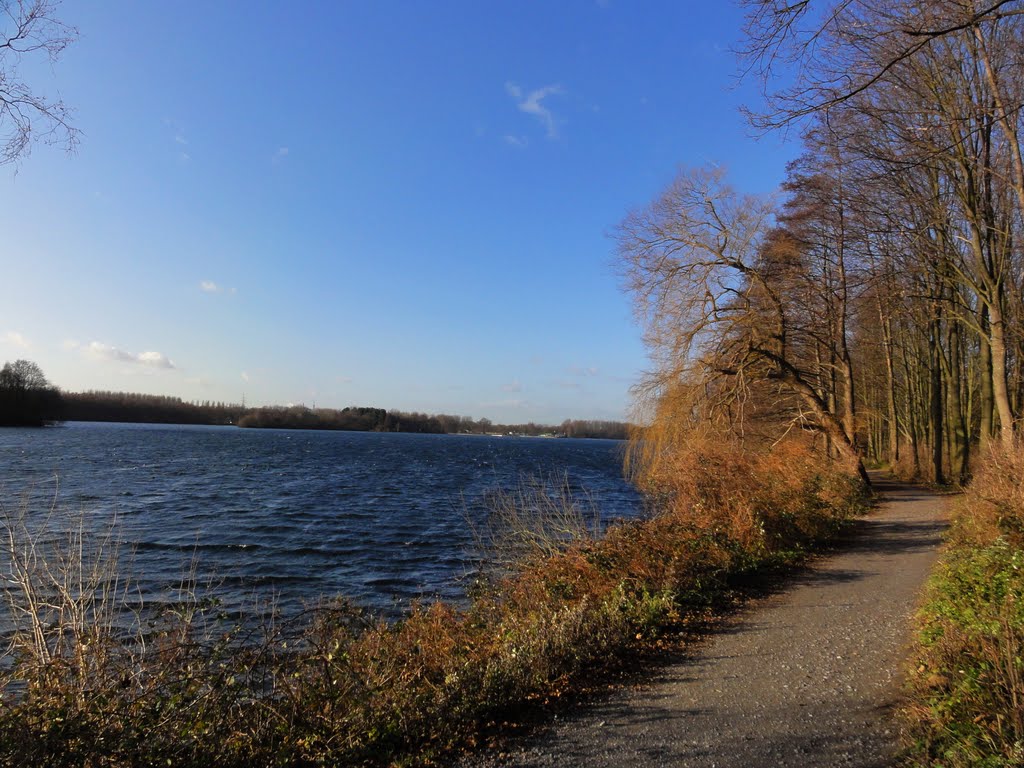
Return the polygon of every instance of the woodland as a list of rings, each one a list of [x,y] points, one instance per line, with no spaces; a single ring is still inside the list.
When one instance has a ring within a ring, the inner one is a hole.
[[[747,76],[762,79],[766,105],[749,116],[757,130],[799,133],[803,152],[790,166],[779,196],[767,198],[744,194],[729,184],[726,171],[719,166],[683,169],[658,198],[627,215],[616,231],[619,263],[651,353],[652,369],[639,388],[653,445],[703,426],[750,443],[773,443],[791,432],[808,434],[864,474],[865,462],[887,462],[906,476],[959,484],[968,480],[975,457],[993,443],[1012,446],[1024,403],[1024,254],[1021,250],[1024,174],[1020,137],[1024,86],[1024,10],[1019,2],[854,0],[829,3],[750,0],[741,54]]]

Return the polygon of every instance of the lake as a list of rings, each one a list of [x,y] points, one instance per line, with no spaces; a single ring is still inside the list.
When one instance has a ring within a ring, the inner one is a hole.
[[[62,508],[84,515],[90,526],[102,531],[114,521],[143,596],[155,601],[178,581],[194,555],[202,581],[213,579],[228,609],[273,597],[287,614],[322,596],[345,596],[384,614],[395,616],[415,597],[461,600],[475,563],[471,522],[486,518],[486,496],[496,489],[514,489],[523,477],[567,479],[574,492],[589,494],[605,520],[638,516],[641,509],[640,497],[622,477],[622,443],[617,441],[281,430],[250,430],[237,428],[73,422],[47,429],[0,429],[0,478],[3,509],[10,514],[26,498],[34,515],[45,511],[56,493]]]

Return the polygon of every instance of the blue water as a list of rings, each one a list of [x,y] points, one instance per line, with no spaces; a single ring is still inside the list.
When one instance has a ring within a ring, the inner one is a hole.
[[[223,427],[72,423],[45,429],[0,429],[0,504],[10,513],[27,497],[35,515],[56,495],[62,508],[83,516],[98,531],[114,522],[142,596],[155,600],[178,581],[194,556],[202,582],[216,581],[216,591],[229,607],[272,598],[287,612],[323,597],[344,596],[391,616],[417,597],[460,600],[477,561],[470,522],[485,518],[485,496],[495,489],[513,489],[523,477],[566,477],[574,491],[589,494],[605,519],[636,516],[640,510],[638,495],[622,478],[622,444],[616,441],[242,429]]]

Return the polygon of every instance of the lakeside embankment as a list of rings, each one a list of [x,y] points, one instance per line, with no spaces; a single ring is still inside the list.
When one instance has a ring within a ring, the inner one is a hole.
[[[653,669],[574,711],[567,712],[524,737],[506,739],[499,754],[468,757],[459,768],[537,768],[572,764],[597,768],[634,768],[638,766],[682,766],[686,768],[842,768],[890,767],[899,764],[900,733],[893,710],[905,679],[905,661],[920,590],[937,558],[946,521],[946,498],[926,488],[886,479],[875,473],[872,479],[880,501],[872,512],[849,527],[834,544],[767,596],[748,602],[701,642],[662,654]]]
[[[377,622],[344,605],[325,606],[300,620],[241,631],[218,618],[216,606],[198,603],[187,589],[162,617],[138,629],[134,642],[113,628],[125,605],[116,599],[124,583],[111,565],[110,550],[78,542],[72,532],[70,549],[54,549],[54,539],[33,548],[15,519],[8,558],[18,566],[8,592],[21,623],[15,665],[4,670],[5,707],[0,708],[0,759],[8,765],[230,765],[320,765],[427,761],[450,748],[474,743],[490,721],[511,715],[521,703],[558,695],[568,682],[585,678],[646,640],[691,622],[765,568],[796,562],[864,507],[858,481],[825,462],[804,443],[784,442],[758,456],[725,444],[705,445],[675,457],[672,476],[657,491],[659,514],[649,519],[614,526],[595,539],[577,509],[560,499],[512,498],[504,508],[504,533],[492,541],[514,564],[479,589],[466,611],[440,603],[417,606],[397,624]],[[89,567],[45,568],[42,562],[68,563],[66,552],[84,552]],[[50,613],[37,598],[56,585],[60,611]]]

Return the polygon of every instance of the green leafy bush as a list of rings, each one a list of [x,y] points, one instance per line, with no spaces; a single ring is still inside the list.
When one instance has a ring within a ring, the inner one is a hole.
[[[912,682],[909,712],[915,744],[908,759],[915,764],[941,766],[1018,766],[1024,764],[1024,555],[1020,534],[1024,511],[1020,481],[1024,476],[1024,452],[994,454],[956,507],[947,550],[929,584],[927,601],[920,614],[919,660]]]

